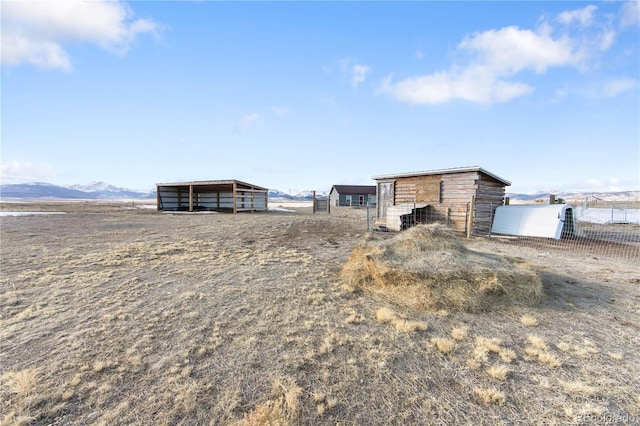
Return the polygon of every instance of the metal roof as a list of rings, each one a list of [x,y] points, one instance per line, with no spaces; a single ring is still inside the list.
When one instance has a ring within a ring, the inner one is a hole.
[[[463,167],[443,169],[426,171],[422,171],[403,173],[392,174],[373,176],[372,179],[377,180],[382,180],[409,177],[433,175],[440,174],[448,174],[470,172],[479,172],[493,178],[509,187],[511,182],[496,175],[478,166],[470,166],[468,167]]]
[[[339,194],[369,194],[376,195],[376,185],[333,185],[331,192],[335,189]]]
[[[159,187],[194,186],[208,186],[231,185],[236,184],[242,186],[248,187],[252,189],[255,189],[268,191],[268,188],[266,188],[237,180],[209,180],[207,181],[192,181],[184,182],[162,183],[157,183],[156,186]]]

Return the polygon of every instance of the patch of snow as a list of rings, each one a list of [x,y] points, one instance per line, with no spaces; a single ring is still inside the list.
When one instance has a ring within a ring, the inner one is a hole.
[[[295,211],[293,210],[287,209],[280,207],[269,207],[268,210],[271,211],[289,212],[295,213]]]
[[[121,209],[126,210],[146,209],[154,209],[154,211],[157,207],[156,205],[152,205],[148,204],[146,205],[126,206],[121,206]]]
[[[312,201],[285,201],[281,202],[270,202],[269,205],[269,209],[270,209],[275,205],[278,207],[282,207],[284,208],[288,207],[299,208],[312,207],[313,203]]]
[[[185,211],[170,211],[166,210],[168,211],[163,211],[164,214],[178,214],[176,215],[185,214],[189,215],[200,214],[219,214],[219,212],[213,211],[197,211],[193,212]]]
[[[575,210],[575,216],[578,221],[600,224],[623,223],[640,224],[640,209],[591,208],[577,207]]]
[[[4,211],[6,212],[0,212],[0,216],[5,217],[9,217],[7,216],[14,217],[24,216],[41,215],[52,215],[65,214],[65,212],[8,212]]]

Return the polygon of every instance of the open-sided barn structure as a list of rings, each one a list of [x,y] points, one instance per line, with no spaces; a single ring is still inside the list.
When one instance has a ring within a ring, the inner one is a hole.
[[[436,222],[445,223],[455,231],[469,235],[489,233],[491,228],[491,219],[496,208],[504,204],[505,188],[510,182],[477,166],[466,167],[406,173],[373,176],[377,183],[377,215],[379,224],[393,230],[400,230],[418,223],[427,223]]]
[[[211,211],[235,213],[245,211],[266,211],[268,207],[268,189],[263,187],[236,180],[215,180],[211,181],[202,181],[167,183],[157,183],[157,209],[161,211],[186,211],[190,212],[201,211]]]

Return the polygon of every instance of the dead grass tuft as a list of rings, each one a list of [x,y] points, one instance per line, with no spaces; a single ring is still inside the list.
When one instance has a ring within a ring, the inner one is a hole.
[[[544,339],[536,335],[527,335],[527,340],[533,348],[539,349],[541,350],[545,350],[548,348],[547,344],[544,340]]]
[[[489,353],[494,353],[504,362],[511,363],[517,356],[514,350],[502,346],[502,340],[497,338],[489,338],[477,336],[473,352],[474,360],[481,362],[487,362],[489,358]]]
[[[428,327],[427,323],[415,321],[409,321],[394,312],[390,308],[383,307],[376,310],[376,321],[383,323],[389,323],[398,331],[409,333],[417,331],[426,331]]]
[[[505,403],[506,399],[505,395],[501,392],[495,389],[483,388],[477,387],[473,389],[473,393],[483,402],[487,404],[495,404],[502,405]]]
[[[35,369],[27,369],[19,371],[9,371],[0,376],[0,383],[12,393],[24,396],[31,394],[34,390],[36,385],[36,379],[37,373]]]
[[[359,313],[354,310],[351,310],[345,321],[350,324],[358,324],[364,321],[364,315],[363,315]]]
[[[505,365],[500,364],[496,364],[487,369],[487,373],[492,377],[496,379],[501,381],[505,381],[507,378],[510,371],[508,367]]]
[[[561,382],[562,385],[567,392],[571,394],[577,394],[585,396],[591,396],[596,393],[596,388],[589,386],[582,382],[578,381],[571,381],[569,382]]]
[[[469,328],[465,326],[460,326],[462,327],[456,327],[452,329],[451,333],[451,337],[456,340],[459,341],[464,340],[467,336]]]
[[[431,343],[436,346],[439,351],[444,354],[449,354],[455,349],[456,345],[455,341],[447,338],[431,338]]]
[[[302,390],[296,383],[289,379],[277,378],[274,382],[272,391],[273,395],[271,399],[260,404],[240,421],[238,425],[245,426],[261,426],[266,425],[283,426],[296,424],[299,414],[299,400]]]
[[[530,315],[524,315],[520,318],[520,322],[524,325],[530,327],[535,327],[539,324],[538,319]]]
[[[529,357],[537,359],[542,363],[546,364],[553,367],[558,367],[562,365],[561,361],[553,354],[548,350],[548,346],[544,339],[536,335],[528,335],[527,340],[529,344],[525,348],[525,352]]]
[[[475,252],[465,248],[449,228],[437,224],[416,226],[389,239],[369,235],[353,251],[341,272],[341,278],[344,284],[400,305],[430,311],[449,309],[468,311],[490,310],[499,305],[534,304],[539,301],[542,293],[542,285],[539,277],[525,262],[513,262],[503,257]]]

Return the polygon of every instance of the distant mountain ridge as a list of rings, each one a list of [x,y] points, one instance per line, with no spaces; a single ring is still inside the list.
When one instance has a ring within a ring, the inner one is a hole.
[[[0,185],[0,199],[39,199],[43,198],[56,199],[94,200],[125,199],[154,199],[156,195],[155,190],[135,190],[116,187],[104,182],[92,182],[86,185],[75,184],[66,186],[62,186],[41,182],[32,183],[12,184]],[[585,200],[586,198],[607,201],[635,201],[640,200],[640,191],[596,192],[559,192],[553,193],[557,199],[562,198],[568,203]],[[284,191],[270,188],[268,195],[270,199],[297,201],[311,201],[313,192],[309,190],[301,191],[290,189]],[[529,203],[538,200],[542,202],[546,201],[552,193],[540,192],[532,194],[506,193],[512,203]],[[328,191],[316,191],[316,197],[328,197]]]
[[[31,199],[49,198],[54,199],[100,200],[103,199],[151,199],[155,197],[155,191],[137,191],[123,188],[119,188],[102,182],[93,182],[87,185],[77,185],[62,186],[41,182],[31,183],[0,185],[0,198]]]
[[[577,201],[581,202],[586,199],[593,200],[626,202],[630,202],[640,200],[640,191],[622,191],[600,192],[565,192],[560,191],[556,192],[541,192],[530,194],[509,193],[505,194],[510,198],[511,202],[529,203],[538,200],[542,202],[548,201],[551,195],[554,195],[556,199],[564,199],[566,203],[570,204]]]
[[[33,183],[11,184],[0,185],[0,199],[39,199],[43,198],[56,199],[88,200],[131,199],[153,199],[157,196],[155,190],[135,190],[117,187],[104,182],[92,182],[86,185],[76,184],[64,186],[41,182]],[[313,196],[313,191],[305,191],[289,190],[285,191],[275,190],[269,190],[268,194],[269,198],[294,201],[311,201]],[[317,191],[316,196],[325,198],[329,192]]]

